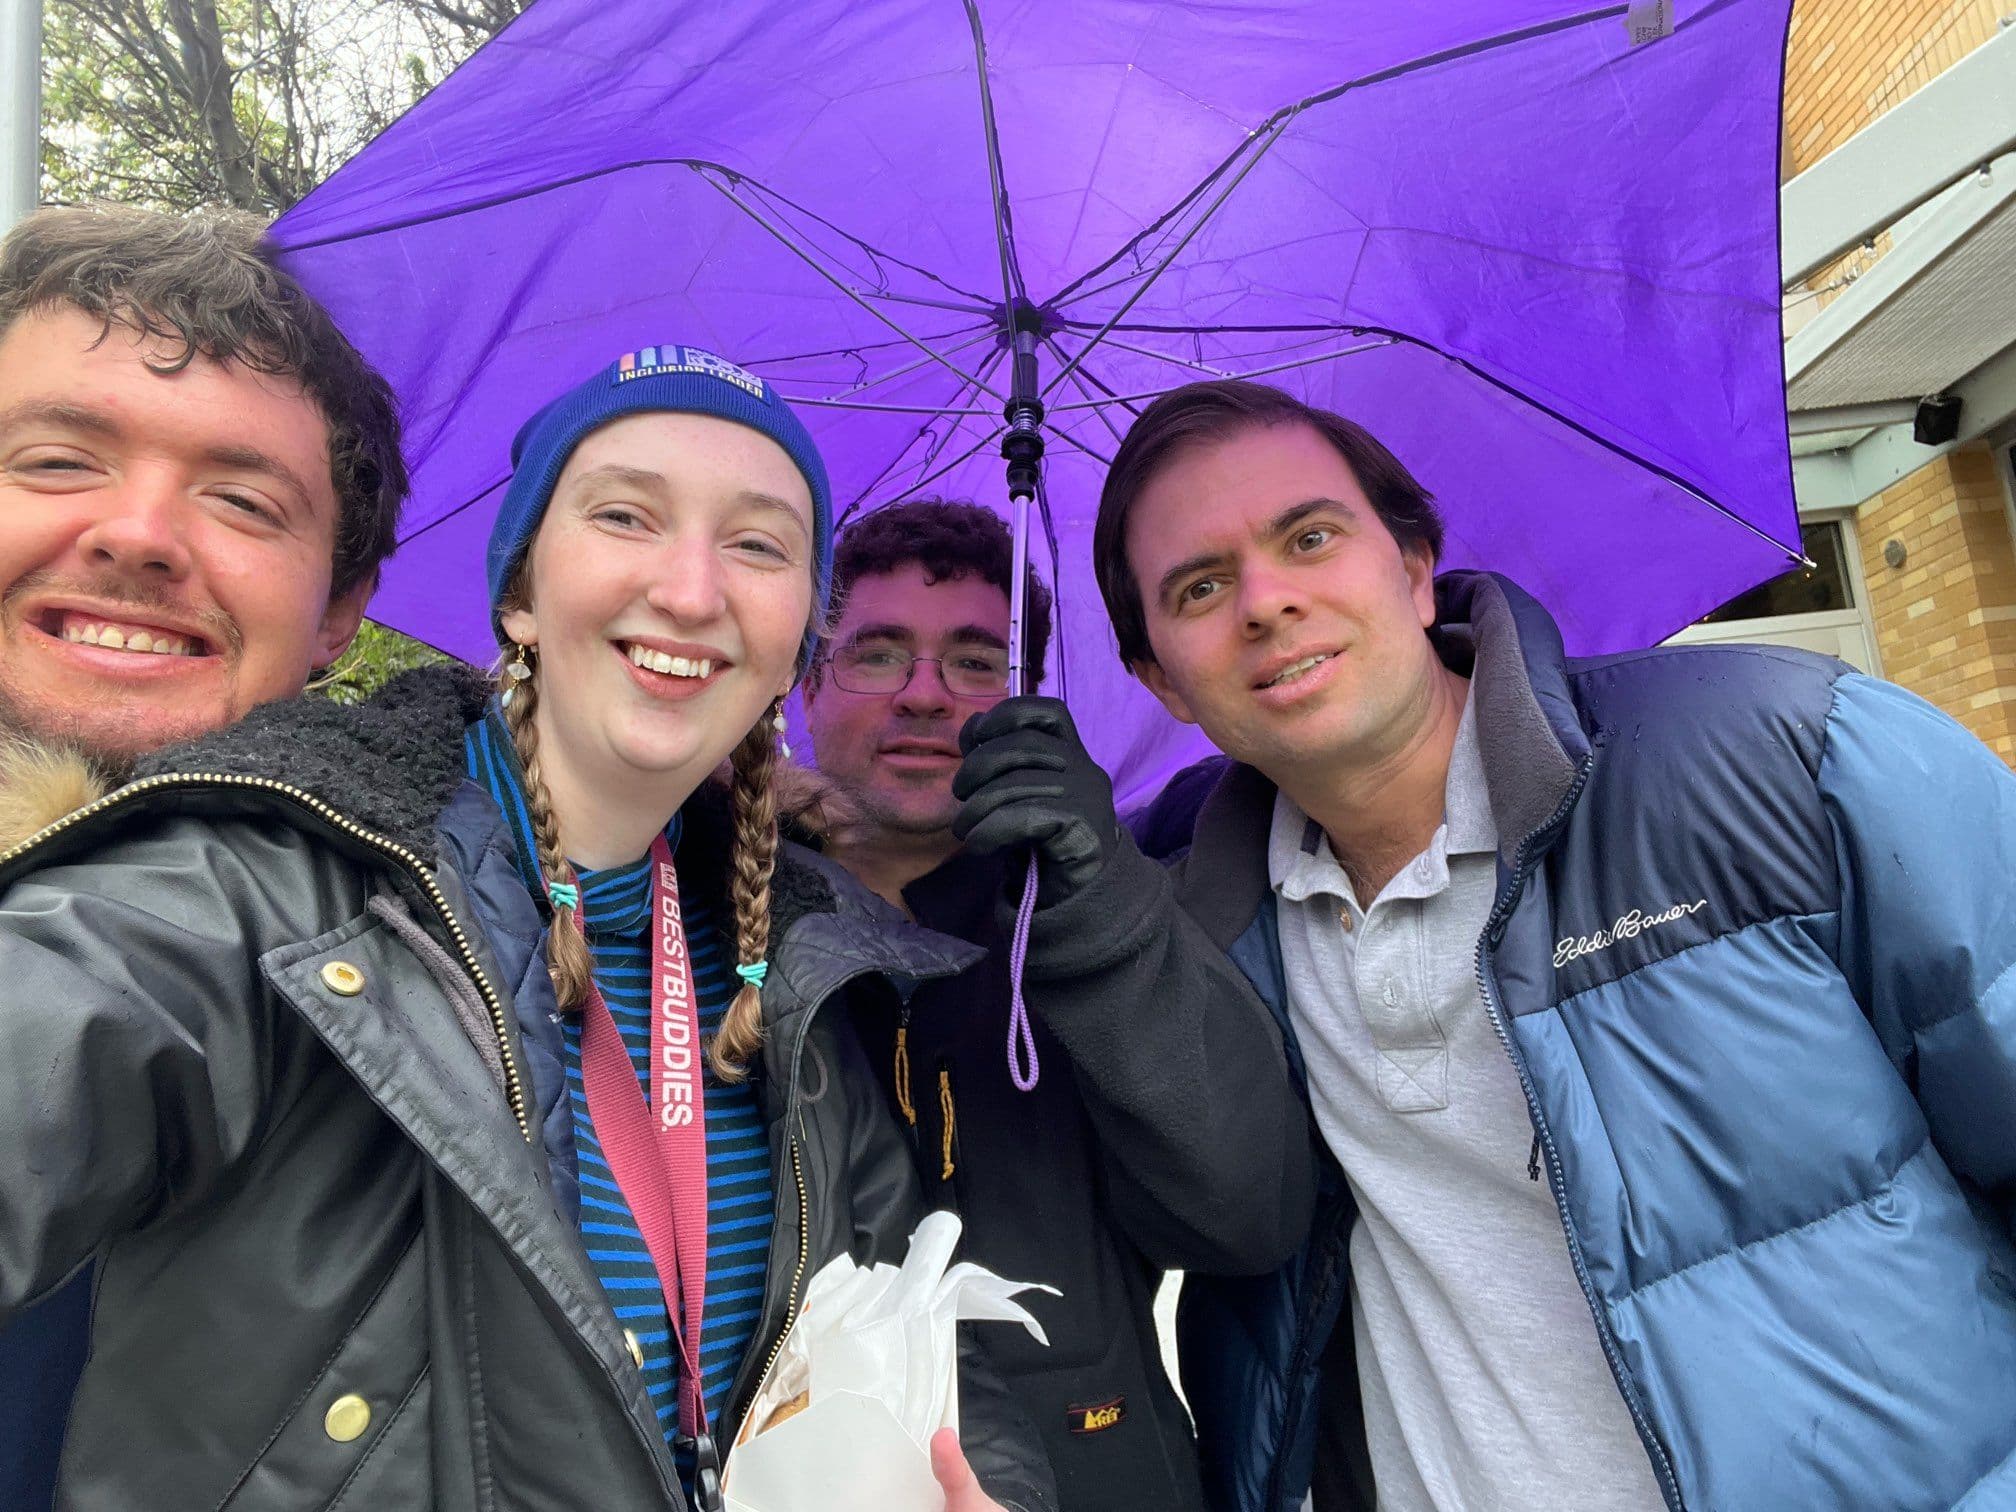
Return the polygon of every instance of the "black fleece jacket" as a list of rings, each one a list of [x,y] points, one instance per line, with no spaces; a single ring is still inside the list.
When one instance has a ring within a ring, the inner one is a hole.
[[[1005,1058],[1009,1015],[1007,869],[1001,859],[958,855],[905,890],[905,902],[922,925],[987,948],[988,957],[956,978],[921,984],[904,1010],[864,1019],[861,1034],[915,1150],[927,1197],[960,1212],[967,1228],[963,1255],[1016,1280],[1043,1281],[1061,1293],[1029,1303],[1050,1336],[1047,1350],[1024,1338],[990,1340],[1010,1385],[1044,1437],[1065,1512],[1191,1512],[1204,1506],[1189,1419],[1163,1368],[1151,1305],[1165,1270],[1259,1273],[1281,1263],[1305,1231],[1314,1197],[1314,1154],[1274,1021],[1237,971],[1201,938],[1174,941],[1165,928],[1195,929],[1172,907],[1163,871],[1125,843],[1089,893],[1037,913],[1024,983],[1042,1074],[1029,1094],[1014,1087]]]

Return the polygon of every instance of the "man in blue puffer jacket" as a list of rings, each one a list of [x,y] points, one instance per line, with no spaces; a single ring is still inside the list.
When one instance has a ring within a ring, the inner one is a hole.
[[[1571,662],[1540,605],[1493,574],[1434,574],[1441,524],[1406,468],[1362,429],[1257,385],[1209,382],[1168,394],[1137,421],[1115,461],[1101,505],[1094,556],[1123,657],[1176,716],[1199,725],[1231,759],[1194,818],[1151,813],[1147,830],[1188,836],[1174,898],[1236,962],[1280,1021],[1329,1157],[1328,1191],[1303,1253],[1272,1277],[1190,1282],[1182,1322],[1184,1372],[1216,1507],[1233,1512],[1345,1509],[1855,1509],[2016,1508],[2016,778],[1960,727],[1910,695],[1822,658],[1758,647],[1663,649]]]

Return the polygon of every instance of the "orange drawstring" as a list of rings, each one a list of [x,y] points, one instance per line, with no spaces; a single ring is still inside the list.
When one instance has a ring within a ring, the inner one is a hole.
[[[907,1046],[907,1026],[899,1026],[896,1034],[894,1061],[895,1092],[900,1110],[910,1126],[914,1127],[918,1121],[911,1094],[911,1076],[909,1056]]]
[[[942,1069],[939,1073],[939,1092],[943,1123],[941,1180],[949,1181],[955,1173],[953,1155],[956,1124],[956,1114],[948,1071]]]

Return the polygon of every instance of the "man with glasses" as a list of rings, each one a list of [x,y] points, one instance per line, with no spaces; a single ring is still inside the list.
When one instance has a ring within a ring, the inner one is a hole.
[[[1009,1068],[1009,917],[1026,869],[1021,852],[962,846],[953,833],[962,729],[1007,697],[1012,556],[1009,533],[994,513],[972,504],[917,499],[872,513],[841,535],[836,549],[833,634],[806,685],[805,707],[820,769],[850,800],[826,852],[891,904],[925,926],[985,948],[987,955],[959,976],[920,984],[908,1000],[859,1028],[913,1147],[928,1195],[963,1217],[966,1257],[1012,1279],[1048,1283],[1058,1295],[1024,1294],[1049,1336],[1047,1349],[1017,1330],[999,1330],[988,1342],[1049,1449],[1064,1512],[1202,1512],[1203,1498],[1189,1420],[1162,1364],[1152,1307],[1166,1269],[1264,1270],[1294,1249],[1297,1202],[1282,1199],[1312,1169],[1305,1123],[1296,1115],[1282,1051],[1261,1007],[1231,969],[1210,997],[1223,1021],[1205,1035],[1164,1022],[1152,970],[1132,977],[1128,994],[1101,995],[1061,947],[1027,964],[1038,1075],[1025,1092]],[[1051,626],[1051,595],[1030,574],[1024,654],[1030,687],[1040,683]],[[1044,1017],[1050,979],[1060,972],[1100,1008],[1074,1021]],[[1229,1114],[1218,1091],[1258,1089]],[[1254,1179],[1255,1170],[1287,1171],[1279,1184]],[[1160,886],[1158,868],[1134,856],[1144,875]]]

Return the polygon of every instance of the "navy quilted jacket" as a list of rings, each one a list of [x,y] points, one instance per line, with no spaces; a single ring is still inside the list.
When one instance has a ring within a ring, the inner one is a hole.
[[[2016,777],[1963,729],[1910,694],[1821,658],[1761,647],[1695,647],[1568,662],[1549,616],[1506,580],[1461,572],[1439,581],[1446,654],[1473,663],[1478,724],[1500,835],[1500,892],[1476,961],[1490,1010],[1528,1094],[1539,1159],[1603,1347],[1670,1507],[1707,1511],[2012,1509],[2016,1496]],[[1273,1276],[1189,1284],[1181,1323],[1185,1379],[1218,1512],[1296,1512],[1310,1483],[1317,1445],[1357,1408],[1347,1309],[1349,1200],[1332,1169],[1328,1198],[1302,1254]],[[1199,813],[1178,894],[1288,1026],[1264,850],[1273,790],[1251,769],[1231,766]]]

